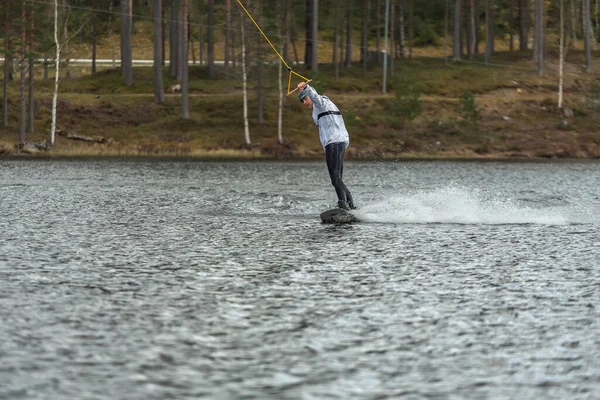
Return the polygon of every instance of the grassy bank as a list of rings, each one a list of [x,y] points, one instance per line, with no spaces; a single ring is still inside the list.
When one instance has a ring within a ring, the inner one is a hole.
[[[395,63],[412,76],[422,94],[423,111],[404,134],[402,119],[397,116],[393,76],[389,81],[388,94],[382,95],[381,67],[373,67],[366,74],[358,64],[343,72],[337,80],[332,65],[322,65],[317,75],[298,67],[297,72],[316,80],[315,85],[333,100],[342,111],[351,136],[350,158],[361,159],[436,158],[600,158],[600,134],[597,129],[600,113],[596,108],[596,83],[600,74],[588,74],[576,65],[583,65],[581,53],[571,51],[567,69],[565,103],[575,114],[567,119],[557,108],[557,66],[549,62],[545,78],[538,77],[530,54],[501,53],[494,58],[495,65],[487,66],[480,62],[446,63],[443,59],[424,57]],[[74,72],[74,78],[61,80],[58,110],[58,129],[63,133],[105,138],[105,143],[86,143],[59,136],[55,146],[45,154],[57,156],[180,156],[210,158],[317,158],[322,156],[317,130],[308,112],[293,95],[284,99],[283,122],[284,145],[277,142],[278,68],[268,65],[264,72],[264,124],[257,123],[255,76],[251,77],[249,97],[251,149],[244,148],[241,80],[239,71],[231,69],[227,78],[222,70],[217,71],[217,79],[210,79],[204,66],[192,66],[190,70],[190,97],[191,119],[182,121],[179,94],[168,94],[164,105],[159,106],[153,103],[152,68],[141,67],[134,70],[134,86],[124,88],[119,70],[105,69],[93,76]],[[28,135],[27,140],[39,143],[48,138],[53,83],[36,83],[36,132]],[[10,127],[0,131],[0,153],[12,154],[18,137],[19,82],[9,82]],[[476,126],[465,121],[458,98],[466,88],[474,93],[480,117]],[[176,83],[165,70],[165,88]]]

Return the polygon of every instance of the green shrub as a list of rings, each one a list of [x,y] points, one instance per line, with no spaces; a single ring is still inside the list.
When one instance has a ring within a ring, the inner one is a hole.
[[[479,121],[480,117],[479,110],[476,103],[475,98],[473,94],[469,89],[465,89],[463,93],[459,99],[460,104],[459,109],[460,115],[466,123],[468,127],[475,131],[477,134],[479,131]]]
[[[399,117],[403,124],[404,135],[406,137],[407,125],[420,115],[423,109],[420,98],[421,94],[416,84],[416,80],[406,67],[402,66],[395,76],[394,80],[395,80],[394,84],[396,100],[395,114]]]

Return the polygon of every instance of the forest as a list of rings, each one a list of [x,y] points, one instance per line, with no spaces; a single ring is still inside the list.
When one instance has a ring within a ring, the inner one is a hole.
[[[71,0],[4,0],[0,6],[1,51],[3,55],[0,154],[97,155],[175,155],[209,157],[318,157],[320,152],[316,128],[292,91],[300,80],[309,80],[318,91],[331,97],[342,111],[352,138],[348,156],[360,159],[383,159],[437,157],[600,158],[600,136],[596,132],[600,84],[594,63],[600,31],[600,0]]]

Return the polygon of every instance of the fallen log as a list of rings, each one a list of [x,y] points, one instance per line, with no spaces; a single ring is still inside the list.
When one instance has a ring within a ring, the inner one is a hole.
[[[78,134],[68,133],[60,131],[57,131],[57,135],[68,139],[88,142],[101,143],[107,143],[107,142],[106,138],[100,136],[92,137]]]

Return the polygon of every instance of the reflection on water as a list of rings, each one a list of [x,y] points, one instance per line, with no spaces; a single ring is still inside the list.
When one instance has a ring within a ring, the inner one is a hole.
[[[344,226],[320,225],[318,214],[336,203],[322,163],[225,163],[114,161],[20,161],[0,161],[0,321],[0,398],[154,399],[177,398],[361,399],[386,398],[595,399],[600,388],[599,302],[600,298],[600,224],[598,195],[600,164],[411,163],[347,165],[345,178],[361,207],[358,214],[366,223]]]

